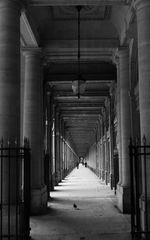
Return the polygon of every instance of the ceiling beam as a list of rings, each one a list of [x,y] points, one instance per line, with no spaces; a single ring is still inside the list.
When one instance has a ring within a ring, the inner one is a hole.
[[[66,102],[70,101],[70,100],[75,102],[75,100],[79,103],[84,102],[88,102],[86,101],[90,102],[90,97],[82,95],[81,95],[79,100],[77,96],[54,96],[54,99],[59,101],[59,100],[64,102],[62,103]],[[91,99],[92,104],[95,100],[97,103],[100,102],[102,103],[103,99],[104,101],[104,96],[92,96]]]
[[[97,114],[98,116],[99,113],[96,108],[96,111],[95,109],[93,110],[94,109],[89,110],[85,109],[84,110],[80,109],[82,110],[78,109],[73,109],[75,110],[70,109],[69,111],[67,110],[61,110],[61,114],[64,115],[70,114],[68,115],[73,114],[78,114],[78,115],[82,114],[80,115],[85,114]]]
[[[111,84],[114,80],[115,82],[115,79],[107,80],[102,79],[96,80],[92,79],[90,80],[86,80],[86,84],[100,84],[98,83],[108,84],[106,85]],[[51,88],[53,85],[67,84],[71,84],[69,83],[73,81],[68,80],[70,81],[63,80],[59,80],[61,81],[49,81],[47,82]]]
[[[64,120],[66,120],[77,119],[75,120],[86,118],[84,119],[89,119],[87,118],[92,119],[93,119],[97,120],[98,118],[98,114],[79,114],[81,115],[77,114],[68,114],[64,116]]]
[[[65,128],[70,128],[78,126],[85,126],[83,127],[89,126],[93,126],[91,127],[95,126],[95,121],[91,120],[90,122],[90,120],[86,121],[88,120],[84,120],[80,119],[82,120],[75,120],[77,121],[73,120],[75,121],[71,120],[69,121],[65,124]]]
[[[86,97],[90,97],[89,98],[94,96],[94,97],[98,96],[96,97],[102,96],[100,97],[105,97],[109,96],[109,91],[103,90],[100,90],[96,91],[88,91],[87,93],[85,92],[82,96]],[[76,95],[71,92],[63,91],[61,91],[57,92],[59,91],[55,92],[55,98],[60,97],[70,97],[70,96],[74,97]]]
[[[82,106],[84,107],[81,106],[79,106],[77,107],[78,106],[74,107],[70,106],[71,107],[67,106],[69,107],[61,107],[61,111],[63,112],[64,111],[68,111],[68,112],[76,110],[77,111],[86,111],[84,110],[89,111],[99,111],[102,109],[98,106],[99,107],[88,107]]]
[[[97,6],[102,5],[122,5],[129,4],[130,1],[128,0],[70,0],[72,1],[68,0],[29,0],[29,4],[35,6],[60,6],[64,5],[62,6],[79,5],[99,5]]]
[[[99,83],[103,83],[105,79],[106,81],[107,82],[111,82],[116,80],[116,78],[115,73],[111,74],[113,73],[99,73],[101,72],[97,73],[92,73],[86,74],[81,72],[83,79],[85,79],[89,81],[98,81],[99,79]],[[77,80],[77,73],[65,74],[61,73],[59,74],[55,73],[53,74],[49,74],[46,78],[47,82],[48,82],[52,85],[55,85],[55,81],[56,81],[56,85],[59,81],[61,84],[61,80],[63,83],[65,78],[65,81],[71,82],[75,80]],[[52,84],[51,83],[52,81]]]
[[[61,103],[60,105],[61,109],[65,108],[69,108],[70,110],[70,107],[76,108],[74,107],[86,108],[90,108],[94,107],[95,108],[99,108],[105,106],[101,103],[102,104],[98,103],[90,103],[86,102],[82,103],[81,101],[80,106],[78,103],[74,103],[73,101],[73,103],[68,102],[64,103]]]

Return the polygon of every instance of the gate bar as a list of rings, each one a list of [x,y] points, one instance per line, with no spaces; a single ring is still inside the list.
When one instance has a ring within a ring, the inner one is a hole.
[[[134,183],[133,174],[133,151],[132,138],[130,138],[129,152],[130,156],[129,154],[130,158],[130,172],[131,176],[130,180],[131,188],[131,232],[132,238],[134,237],[135,227],[135,221],[134,214],[135,210],[134,203],[134,190],[133,181]]]
[[[144,188],[145,192],[145,225],[146,237],[147,239],[148,225],[148,216],[147,209],[148,211],[147,200],[147,180],[146,182],[147,177],[146,166],[147,165],[146,162],[147,164],[146,157],[146,147],[145,149],[146,143],[146,139],[144,135],[143,139],[144,149],[144,181],[145,179],[144,184],[145,190]]]
[[[11,223],[10,218],[10,188],[11,190],[10,183],[11,185],[10,176],[10,145],[8,140],[8,236],[9,238],[7,239],[10,239],[10,221]]]

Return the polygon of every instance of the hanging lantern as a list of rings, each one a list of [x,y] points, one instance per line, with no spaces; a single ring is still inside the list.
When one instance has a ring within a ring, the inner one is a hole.
[[[86,85],[86,81],[84,80],[83,79],[80,72],[80,12],[82,8],[82,6],[77,6],[78,16],[78,79],[73,81],[72,82],[72,89],[74,94],[78,96],[79,99],[81,97],[79,96],[85,92]]]

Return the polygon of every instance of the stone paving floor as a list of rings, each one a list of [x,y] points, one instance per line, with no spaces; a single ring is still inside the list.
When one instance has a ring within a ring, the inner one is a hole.
[[[31,218],[31,235],[32,239],[37,240],[131,240],[130,227],[130,216],[121,214],[116,206],[116,199],[112,190],[102,182],[100,180],[91,170],[81,165],[80,164],[79,169],[75,169],[56,187],[54,191],[50,193],[51,199],[48,205],[48,209],[47,214],[39,216],[35,216]],[[74,203],[78,207],[74,209]]]

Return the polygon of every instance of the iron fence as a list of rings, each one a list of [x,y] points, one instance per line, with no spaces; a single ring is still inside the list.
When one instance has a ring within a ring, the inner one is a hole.
[[[29,222],[30,210],[30,152],[29,143],[27,139],[24,140],[24,147],[18,147],[17,141],[11,144],[9,140],[7,144],[5,144],[2,138],[0,145],[0,239],[22,240],[26,239],[30,239],[30,226]]]
[[[137,140],[133,143],[132,139],[130,139],[129,151],[130,161],[131,183],[131,230],[132,238],[135,239],[139,239],[143,238],[147,240],[150,239],[149,222],[148,211],[149,211],[148,207],[147,188],[148,190],[147,177],[148,161],[150,161],[150,146],[146,145],[146,139],[147,138],[143,137],[143,141],[141,146]],[[144,205],[144,218],[141,217],[141,213],[140,198],[142,197]]]

